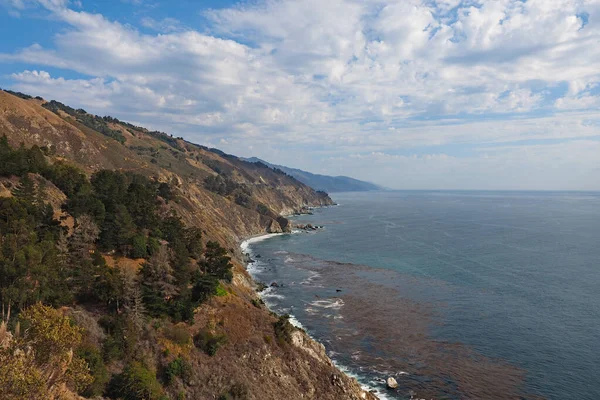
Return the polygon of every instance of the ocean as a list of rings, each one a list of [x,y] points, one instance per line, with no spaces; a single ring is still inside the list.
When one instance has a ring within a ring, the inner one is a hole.
[[[341,193],[332,196],[339,205],[315,210],[313,215],[296,217],[294,223],[323,225],[323,229],[269,237],[246,246],[255,261],[247,267],[255,279],[270,286],[261,295],[271,309],[286,315],[324,345],[329,355],[339,366],[376,391],[381,398],[398,399],[421,398],[432,399],[600,399],[600,193],[499,192],[398,192]],[[386,389],[384,380],[394,376],[400,386],[394,390]]]

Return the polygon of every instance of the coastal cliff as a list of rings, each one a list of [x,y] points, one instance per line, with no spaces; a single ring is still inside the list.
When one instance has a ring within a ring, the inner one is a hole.
[[[177,215],[188,229],[197,229],[204,247],[214,241],[229,255],[233,269],[232,282],[222,281],[216,295],[205,300],[195,309],[192,318],[183,323],[144,314],[145,325],[140,331],[134,360],[116,357],[105,358],[107,379],[126,376],[132,363],[139,358],[157,380],[157,397],[142,395],[138,398],[210,399],[376,399],[374,395],[363,390],[358,383],[338,370],[327,356],[322,346],[264,307],[257,296],[254,283],[246,271],[239,245],[244,238],[269,232],[285,232],[291,227],[285,217],[306,207],[333,205],[328,195],[314,190],[282,172],[274,170],[260,163],[250,163],[233,156],[160,132],[155,132],[108,117],[101,118],[56,102],[0,91],[0,136],[5,136],[11,148],[29,149],[37,145],[49,165],[67,164],[77,167],[87,176],[106,170],[138,174],[159,187],[168,187],[168,194],[158,196],[162,215]],[[80,222],[64,204],[69,194],[58,188],[42,173],[29,173],[20,178],[4,176],[0,181],[0,197],[9,198],[31,178],[34,187],[44,187],[45,197],[68,236]],[[84,335],[90,346],[103,347],[112,333],[106,322],[107,307],[74,301],[59,311],[84,327]],[[149,262],[146,256],[134,257],[128,251],[102,253],[107,268],[138,273]],[[87,392],[65,386],[58,391],[51,387],[52,398],[76,398]],[[95,398],[117,398],[108,387],[95,392]],[[182,368],[186,365],[186,372],[171,373],[174,367]]]

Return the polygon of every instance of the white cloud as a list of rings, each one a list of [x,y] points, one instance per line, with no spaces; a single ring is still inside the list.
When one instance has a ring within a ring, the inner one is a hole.
[[[142,26],[153,30],[159,32],[164,33],[168,33],[181,31],[188,30],[188,28],[178,20],[174,18],[164,18],[160,20],[157,20],[151,17],[144,17],[141,21]]]
[[[20,61],[36,65],[38,70],[14,73],[15,88],[88,108],[96,113],[114,115],[249,156],[249,142],[257,156],[277,157],[308,169],[317,156],[325,159],[324,170],[337,168],[331,157],[353,159],[350,154],[379,154],[386,164],[397,166],[398,159],[382,156],[417,146],[476,146],[501,142],[584,139],[593,144],[600,134],[598,122],[600,63],[600,0],[407,0],[399,3],[381,0],[266,0],[205,12],[212,24],[210,35],[187,28],[172,18],[142,20],[142,25],[162,33],[150,35],[97,14],[74,10],[66,0],[3,0],[6,5],[22,13],[36,2],[70,27],[55,36],[52,49],[34,45],[0,57],[0,61]],[[474,157],[428,158],[401,158],[405,163],[437,165],[442,178],[431,175],[424,182],[431,187],[450,181],[447,176],[458,168],[482,168],[494,176],[490,158],[475,166]],[[42,72],[44,65],[71,70],[93,78],[65,79]],[[539,166],[555,155],[547,150],[535,155]],[[311,151],[310,156],[284,157],[288,150]],[[376,176],[382,172],[365,165],[358,173]],[[564,144],[570,151],[588,152],[583,147]],[[592,171],[597,166],[591,158],[581,157]],[[536,169],[534,164],[520,164],[524,168]],[[398,179],[396,186],[406,186],[404,179]],[[505,178],[502,185],[514,184]]]

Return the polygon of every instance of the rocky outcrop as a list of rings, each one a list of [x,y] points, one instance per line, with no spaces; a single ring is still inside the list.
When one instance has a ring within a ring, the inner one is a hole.
[[[283,217],[278,217],[277,220],[281,228],[284,233],[288,233],[292,232],[292,225],[290,221],[287,218]]]
[[[310,338],[306,333],[300,330],[297,330],[292,333],[292,345],[301,350],[320,363],[330,367],[335,368],[332,361],[326,354],[324,346]],[[345,398],[352,399],[366,399],[375,400],[378,398],[368,391],[362,389],[359,383],[354,378],[350,378],[344,374],[336,371],[332,374],[330,379],[332,385],[340,389],[345,394]]]
[[[283,233],[284,231],[276,220],[271,220],[268,227],[267,228],[267,232],[270,233]]]
[[[323,229],[323,226],[318,226],[310,224],[304,224],[306,225],[301,224],[297,224],[299,225],[296,225],[296,229],[307,231],[314,231],[318,230]]]

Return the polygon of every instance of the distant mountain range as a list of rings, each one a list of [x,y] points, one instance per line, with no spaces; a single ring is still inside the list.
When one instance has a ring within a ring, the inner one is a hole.
[[[345,176],[331,176],[315,174],[298,169],[272,164],[256,157],[244,159],[252,163],[260,162],[272,168],[281,170],[292,177],[316,190],[324,191],[329,193],[340,192],[348,192],[371,191],[384,190],[385,188],[369,182],[359,180]]]

